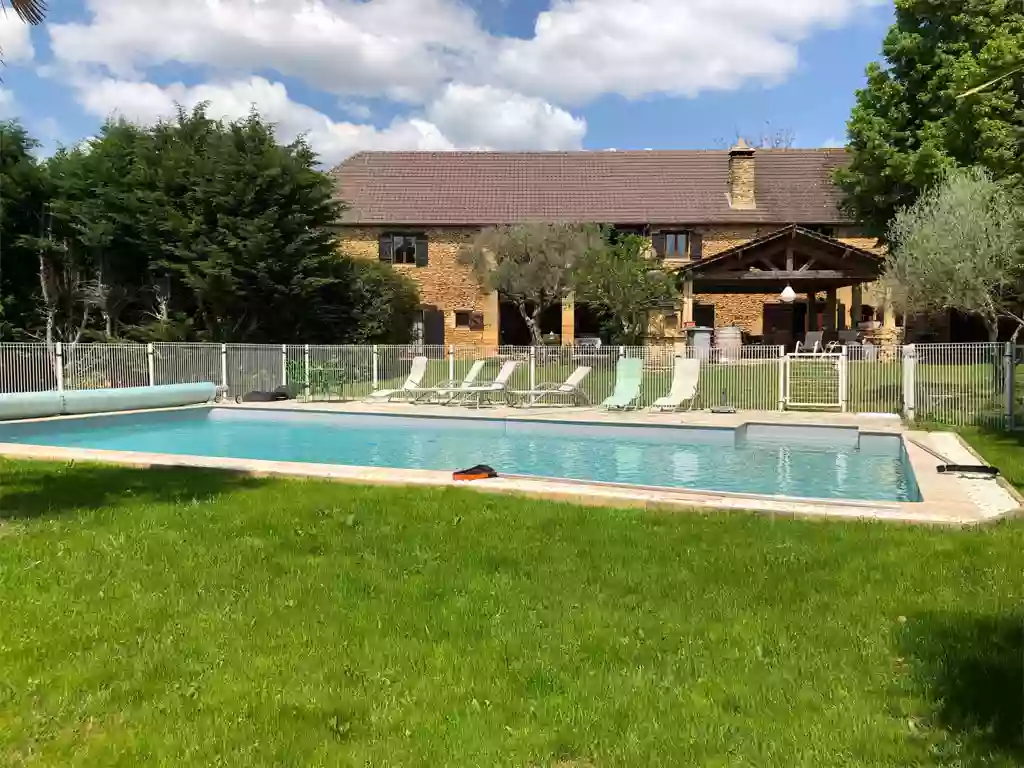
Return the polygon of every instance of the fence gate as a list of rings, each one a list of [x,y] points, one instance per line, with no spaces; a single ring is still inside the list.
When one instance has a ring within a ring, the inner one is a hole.
[[[784,376],[785,382],[783,399],[785,408],[837,408],[846,411],[846,359],[842,353],[788,353],[784,359]]]

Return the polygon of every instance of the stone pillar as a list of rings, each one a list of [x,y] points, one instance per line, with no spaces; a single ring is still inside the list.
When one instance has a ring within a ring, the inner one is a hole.
[[[850,329],[856,329],[861,320],[862,304],[862,284],[856,284],[851,287],[851,300],[849,308],[850,324]]]
[[[499,299],[498,293],[495,291],[487,295],[484,300],[484,307],[483,311],[484,319],[484,326],[482,342],[485,346],[492,346],[496,349],[499,343],[500,333],[500,322]]]
[[[826,291],[826,306],[823,331],[835,331],[837,324],[837,292],[835,288],[831,288]]]
[[[683,283],[682,296],[682,302],[681,323],[684,328],[693,323],[693,315],[694,299],[692,279],[686,278]]]
[[[575,312],[574,297],[571,295],[563,300],[561,311],[561,343],[564,345],[570,345],[574,344],[575,336]]]

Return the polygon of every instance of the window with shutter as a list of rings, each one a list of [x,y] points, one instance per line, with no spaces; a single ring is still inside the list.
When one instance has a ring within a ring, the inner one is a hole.
[[[665,233],[656,233],[652,235],[652,244],[654,252],[657,258],[665,258],[666,254],[666,244],[667,238]]]
[[[428,237],[424,234],[415,238],[415,264],[419,267],[426,267],[428,264]]]
[[[470,330],[477,331],[483,331],[485,323],[484,318],[484,314],[481,312],[473,312],[470,317],[469,326]]]
[[[426,234],[404,233],[390,233],[381,237],[381,260],[396,264],[407,264],[422,267],[427,265],[427,238]]]
[[[690,232],[690,258],[693,260],[697,260],[701,259],[703,255],[702,250],[702,234],[699,232]]]
[[[655,252],[659,258],[676,259],[684,259],[689,257],[691,232],[683,230],[675,231],[660,232],[653,236],[652,240]]]
[[[382,234],[379,239],[379,260],[388,263],[393,263],[393,236],[389,234]]]

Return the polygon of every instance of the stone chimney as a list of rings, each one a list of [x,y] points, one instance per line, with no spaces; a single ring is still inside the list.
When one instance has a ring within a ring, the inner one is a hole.
[[[728,187],[729,203],[731,208],[741,210],[748,210],[756,208],[755,191],[755,149],[749,146],[743,138],[739,138],[736,144],[729,151],[728,180]]]

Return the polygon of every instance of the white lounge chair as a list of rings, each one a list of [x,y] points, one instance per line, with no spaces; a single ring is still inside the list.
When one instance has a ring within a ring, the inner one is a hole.
[[[553,382],[542,383],[529,390],[511,391],[509,395],[522,399],[517,405],[521,407],[531,407],[550,397],[558,397],[571,398],[574,404],[589,404],[589,399],[580,387],[583,381],[591,371],[591,366],[579,366],[563,383]]]
[[[397,395],[408,396],[419,388],[427,369],[428,360],[426,356],[417,356],[413,359],[410,373],[401,388],[395,389],[376,390],[368,395],[365,400],[369,402],[380,401],[390,401]]]
[[[651,406],[652,410],[664,411],[669,410],[678,410],[683,402],[689,402],[691,410],[697,397],[700,373],[701,360],[676,357],[672,383],[668,394],[656,400]]]
[[[486,360],[477,360],[472,365],[465,376],[461,381],[453,379],[431,387],[420,387],[409,391],[413,398],[413,403],[420,403],[438,399],[447,402],[473,386],[487,362]]]
[[[448,403],[453,404],[467,405],[472,404],[478,407],[484,402],[490,402],[493,397],[500,393],[507,401],[508,395],[507,384],[519,362],[515,360],[507,360],[493,381],[485,385],[472,386],[459,390],[454,396],[449,399]]]

